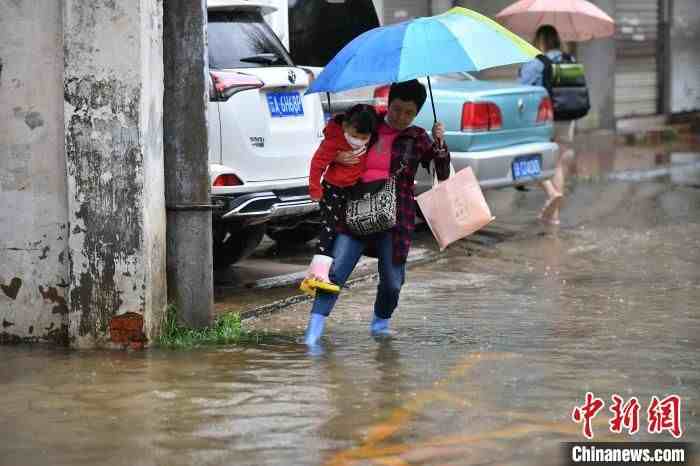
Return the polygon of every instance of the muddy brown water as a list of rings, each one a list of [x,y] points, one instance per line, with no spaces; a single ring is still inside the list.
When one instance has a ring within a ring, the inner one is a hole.
[[[369,283],[343,295],[329,322],[321,355],[311,356],[299,342],[310,305],[306,304],[249,324],[268,336],[262,344],[186,351],[106,352],[75,352],[22,347],[1,347],[0,465],[219,465],[383,465],[559,464],[559,443],[584,440],[581,425],[571,421],[571,412],[589,390],[607,403],[593,423],[595,440],[674,440],[669,434],[646,433],[646,409],[652,396],[680,395],[684,441],[700,441],[700,185],[700,168],[686,167],[680,172],[650,179],[620,179],[572,184],[559,228],[544,228],[532,220],[543,200],[540,192],[497,191],[488,197],[498,219],[491,242],[482,248],[454,247],[446,258],[410,271],[393,324],[398,334],[392,339],[376,340],[367,335],[375,284]],[[633,436],[608,432],[610,395],[640,399],[642,431]]]

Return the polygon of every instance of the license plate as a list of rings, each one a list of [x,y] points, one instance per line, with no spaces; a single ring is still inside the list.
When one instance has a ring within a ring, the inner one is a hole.
[[[541,154],[525,156],[515,158],[512,164],[512,168],[513,180],[517,180],[528,179],[540,176],[541,174]]]
[[[302,101],[302,98],[298,92],[276,92],[276,93],[267,93],[267,100],[271,115],[273,117],[304,116]]]

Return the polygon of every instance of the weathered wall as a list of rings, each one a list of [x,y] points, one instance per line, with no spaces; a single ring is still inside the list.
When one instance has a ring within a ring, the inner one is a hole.
[[[697,43],[700,39],[700,10],[697,0],[674,0],[672,9],[671,28],[671,112],[682,112],[700,109],[700,50]]]
[[[61,20],[61,3],[54,0],[35,0],[31,1],[0,0],[0,330],[0,342],[23,340],[37,341],[48,340],[64,342],[67,335],[67,308],[64,294],[68,283],[66,171],[63,140],[63,66]]]
[[[146,224],[144,256],[146,261],[145,312],[145,331],[150,339],[159,333],[167,302],[166,259],[166,226],[163,124],[164,69],[163,64],[163,0],[141,0],[141,77],[142,81],[141,94],[141,120],[140,131],[143,136],[145,185],[144,186],[144,219]]]
[[[77,347],[99,345],[107,342],[110,319],[119,314],[134,312],[144,315],[147,334],[151,334],[159,321],[166,303],[164,274],[165,266],[165,227],[163,183],[162,114],[163,74],[162,63],[162,0],[98,0],[87,2],[80,0],[65,0],[63,19],[65,59],[64,82],[65,104],[65,140],[68,181],[68,216],[70,224],[69,247],[71,251],[68,297],[70,332]]]

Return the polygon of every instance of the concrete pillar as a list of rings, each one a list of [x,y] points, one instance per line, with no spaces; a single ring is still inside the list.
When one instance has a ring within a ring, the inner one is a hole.
[[[580,129],[598,129],[615,130],[615,110],[614,106],[615,88],[616,45],[614,37],[604,39],[598,39],[577,44],[577,61],[584,63],[591,104],[591,109],[588,115],[577,123]],[[592,2],[602,9],[611,17],[615,18],[615,9],[614,0],[593,0]]]
[[[700,12],[697,1],[689,0],[673,0],[669,6],[670,33],[668,38],[669,44],[668,84],[667,88],[669,105],[668,110],[673,113],[696,111],[700,111],[700,49],[697,45],[700,41]]]
[[[206,110],[208,102],[208,64],[206,46],[206,0],[168,0],[164,6],[165,118],[164,126],[167,217],[167,246],[168,288],[170,300],[177,307],[179,318],[189,327],[203,327],[210,323],[213,311],[212,222],[209,206],[210,184],[208,170],[208,146]]]
[[[659,10],[659,28],[657,42],[658,51],[659,81],[659,114],[671,115],[671,84],[672,80],[671,53],[671,29],[673,21],[673,2],[670,0],[658,0]]]
[[[49,341],[63,344],[67,339],[68,309],[64,298],[68,283],[66,170],[63,140],[63,45],[61,29],[61,3],[54,0],[15,1],[0,0],[0,343],[26,341]]]
[[[109,345],[109,324],[113,317],[129,312],[143,316],[144,333],[150,339],[157,335],[166,303],[165,258],[165,227],[162,125],[163,68],[162,59],[162,2],[158,0],[63,0],[65,146],[67,167],[70,268],[68,304],[70,332],[74,347]]]

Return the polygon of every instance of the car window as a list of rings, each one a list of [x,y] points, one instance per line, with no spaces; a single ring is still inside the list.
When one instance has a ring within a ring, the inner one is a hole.
[[[348,43],[365,31],[379,26],[379,21],[372,0],[289,0],[289,11],[290,51],[296,64],[323,67]]]
[[[209,12],[208,17],[208,35],[209,67],[217,69],[247,68],[277,66],[293,66],[291,58],[278,38],[265,22],[259,12],[239,11],[229,11],[225,12]]]

